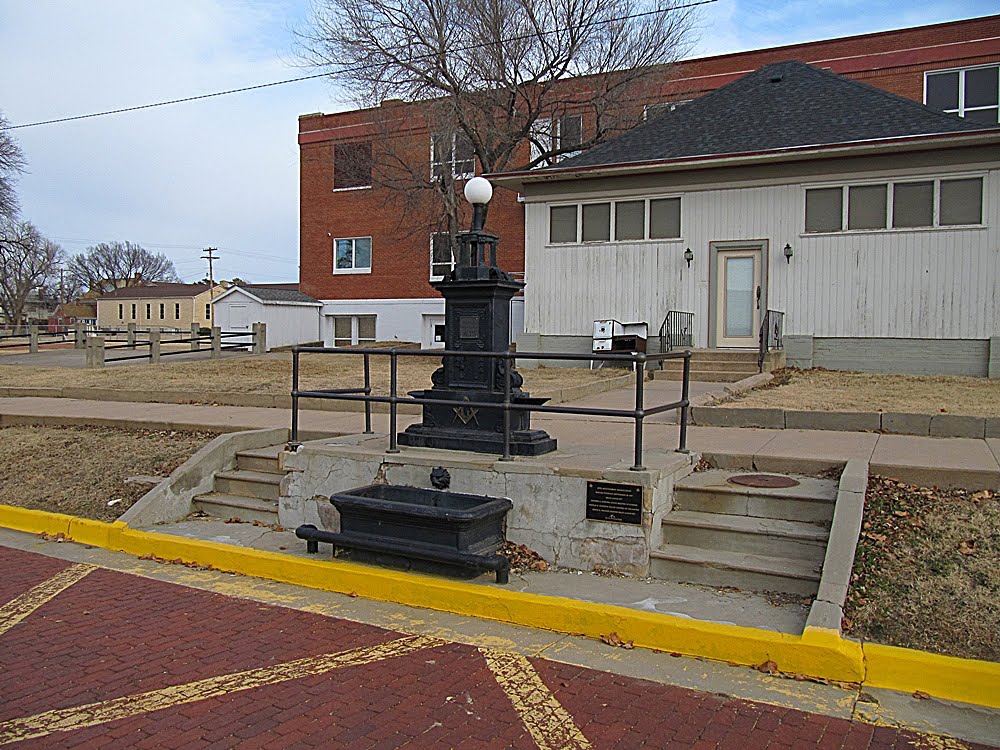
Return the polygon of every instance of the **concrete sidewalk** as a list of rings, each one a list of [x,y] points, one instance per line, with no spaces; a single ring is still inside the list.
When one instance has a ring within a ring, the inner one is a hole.
[[[688,448],[711,456],[730,457],[728,467],[807,473],[854,457],[871,463],[871,472],[921,484],[979,489],[1000,487],[1000,439],[940,438],[826,431],[780,430],[715,427],[690,427]],[[288,410],[244,407],[89,401],[72,399],[30,398],[0,398],[0,426],[46,420],[75,424],[144,425],[167,429],[207,428],[228,431],[289,426],[290,416]],[[560,454],[602,461],[604,466],[632,458],[633,422],[602,417],[535,415],[533,423],[558,438]],[[359,433],[364,429],[363,414],[356,412],[301,411],[299,424],[304,437]],[[648,455],[673,453],[678,444],[678,426],[653,422],[645,425],[644,442]],[[388,430],[388,415],[374,414],[372,427],[383,434]],[[416,419],[401,414],[397,422],[400,431]]]

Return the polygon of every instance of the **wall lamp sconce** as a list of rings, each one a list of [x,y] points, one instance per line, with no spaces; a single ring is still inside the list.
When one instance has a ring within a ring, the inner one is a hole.
[[[791,258],[793,257],[793,252],[792,247],[787,242],[784,248],[784,256],[786,259],[786,263],[790,263]]]
[[[687,266],[690,267],[694,257],[692,250],[689,248],[687,248],[684,253],[684,258],[687,263]]]

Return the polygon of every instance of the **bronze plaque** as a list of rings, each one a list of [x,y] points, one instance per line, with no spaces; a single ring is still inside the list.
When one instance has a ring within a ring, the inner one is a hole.
[[[642,521],[642,506],[643,498],[642,487],[638,485],[593,481],[587,481],[586,519],[640,525]]]
[[[462,339],[470,339],[474,340],[480,338],[480,318],[476,315],[461,315],[459,318],[459,337]]]

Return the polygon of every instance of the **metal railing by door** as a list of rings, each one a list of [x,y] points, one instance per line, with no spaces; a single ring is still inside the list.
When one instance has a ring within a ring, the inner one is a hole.
[[[768,351],[783,349],[783,341],[784,311],[766,310],[762,320],[759,335],[758,364],[759,372],[763,372],[763,364]]]

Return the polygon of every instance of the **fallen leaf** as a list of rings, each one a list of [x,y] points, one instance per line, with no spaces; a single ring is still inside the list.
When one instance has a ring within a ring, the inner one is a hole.
[[[225,519],[224,523],[229,524],[238,523],[242,523],[241,519],[237,517],[231,517],[233,518]]]
[[[773,660],[769,660],[761,664],[755,666],[754,669],[760,672],[768,674],[775,674],[778,670],[777,665]]]
[[[963,555],[971,555],[975,552],[976,544],[976,539],[969,539],[961,542],[959,546],[959,552]]]
[[[627,649],[631,649],[635,647],[632,641],[626,641],[620,638],[620,637],[616,632],[612,632],[606,635],[601,635],[600,639],[607,644],[612,646]]]
[[[356,592],[352,591],[346,593],[346,595],[352,598],[356,598],[359,596]]]
[[[913,693],[913,697],[922,700],[926,700],[932,698],[928,693],[918,690]]]

